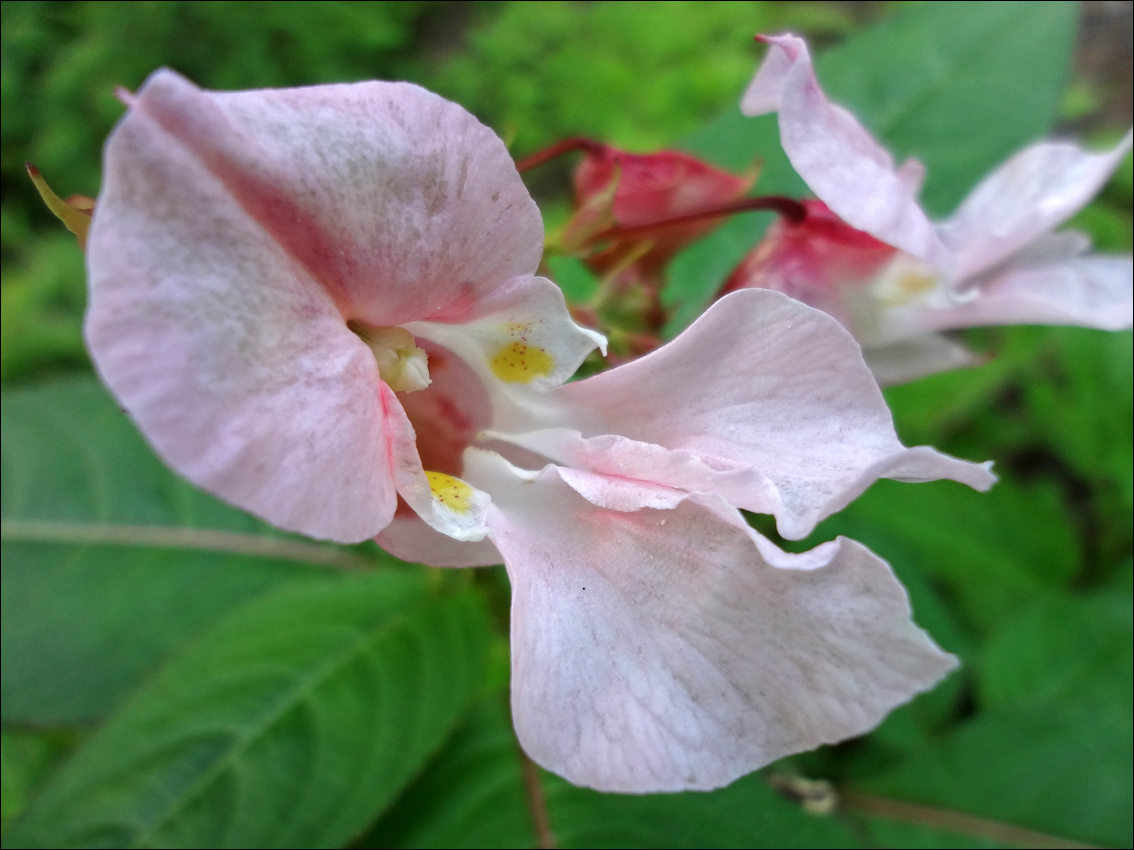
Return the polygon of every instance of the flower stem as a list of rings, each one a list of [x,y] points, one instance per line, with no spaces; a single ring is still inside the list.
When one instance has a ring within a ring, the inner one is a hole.
[[[542,850],[555,850],[556,846],[554,835],[552,832],[538,767],[527,755],[517,741],[517,747],[519,751],[523,786],[535,834],[536,847]]]
[[[517,171],[524,172],[564,154],[578,150],[586,150],[591,151],[600,149],[602,146],[598,143],[583,137],[572,137],[560,141],[542,150],[528,156],[516,162]]]
[[[616,235],[621,238],[638,234],[648,234],[662,228],[712,219],[743,212],[764,210],[776,212],[794,224],[799,224],[804,220],[807,214],[806,208],[799,201],[783,196],[762,196],[745,199],[668,218],[662,218],[643,224],[628,226],[617,225],[593,235],[592,242]]]
[[[1026,848],[1056,848],[1060,850],[1074,850],[1095,846],[1053,836],[1040,832],[958,812],[865,794],[842,787],[839,791],[839,808],[844,811],[912,823],[963,835]]]

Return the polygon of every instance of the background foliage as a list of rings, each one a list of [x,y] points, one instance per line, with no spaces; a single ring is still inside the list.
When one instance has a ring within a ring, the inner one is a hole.
[[[757,62],[751,34],[791,27],[830,47],[819,59],[820,79],[900,154],[918,154],[929,165],[926,204],[943,215],[985,171],[1017,147],[1071,122],[1100,145],[1120,134],[1098,78],[1069,77],[1077,7],[1068,3],[837,4],[747,3],[389,3],[7,3],[3,4],[2,431],[2,796],[5,845],[530,846],[536,840],[507,713],[507,584],[500,571],[438,572],[396,562],[372,545],[338,549],[284,535],[192,488],[164,468],[93,377],[79,334],[85,295],[81,254],[34,197],[21,163],[33,160],[61,193],[97,193],[100,144],[121,111],[112,87],[136,87],[155,66],[170,65],[207,87],[245,88],[383,77],[415,80],[461,102],[525,152],[578,132],[643,151],[675,143],[735,170],[763,157],[760,192],[803,192],[779,150],[774,120],[740,118],[735,103]],[[1002,483],[984,496],[953,484],[878,484],[805,544],[841,533],[862,540],[891,562],[910,592],[918,622],[965,663],[960,673],[894,714],[872,735],[782,762],[715,793],[644,797],[602,796],[541,775],[558,846],[1019,846],[1062,839],[1128,847],[1132,830],[1132,336],[1069,328],[1005,328],[972,333],[989,363],[888,391],[901,437],[974,459],[995,458]],[[695,315],[768,221],[759,214],[738,218],[677,259],[665,297],[676,310],[673,333]],[[1077,222],[1104,250],[1131,250],[1131,160]],[[535,173],[532,185],[552,219],[564,208],[565,166]],[[830,781],[842,800],[832,813],[812,814],[805,805],[800,775]]]

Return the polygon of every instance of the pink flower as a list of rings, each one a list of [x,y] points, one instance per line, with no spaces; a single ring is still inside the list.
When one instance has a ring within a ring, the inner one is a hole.
[[[576,210],[562,234],[563,248],[569,250],[602,248],[588,258],[588,263],[599,273],[620,269],[631,263],[643,276],[654,277],[679,250],[714,229],[723,219],[711,218],[679,224],[655,226],[658,222],[707,211],[741,199],[755,180],[755,173],[739,176],[724,172],[688,154],[671,150],[647,154],[631,154],[606,145],[578,140],[586,154],[575,171]]]
[[[380,83],[229,93],[204,92],[167,70],[147,81],[107,144],[105,179],[89,235],[90,308],[85,331],[102,377],[162,456],[195,483],[285,528],[345,542],[372,537],[401,557],[447,567],[505,563],[513,584],[513,712],[520,742],[537,761],[577,783],[630,793],[716,787],[785,754],[862,733],[954,665],[911,621],[906,595],[884,562],[851,540],[831,541],[803,555],[787,555],[747,526],[737,508],[773,513],[784,535],[800,538],[880,476],[912,480],[951,477],[984,489],[993,481],[988,469],[897,442],[885,404],[851,337],[830,317],[774,292],[747,291],[725,297],[673,343],[629,365],[574,384],[563,383],[600,338],[570,322],[559,290],[534,274],[542,244],[542,222],[500,140],[461,108],[412,85]]]
[[[746,115],[778,112],[782,143],[791,163],[825,205],[811,208],[816,217],[797,225],[781,221],[735,274],[727,287],[760,286],[789,292],[839,317],[855,334],[879,380],[893,383],[973,361],[971,353],[938,332],[979,325],[1042,323],[1082,325],[1116,331],[1131,327],[1134,288],[1131,257],[1088,255],[1089,241],[1080,233],[1051,231],[1084,206],[1101,188],[1131,148],[1130,132],[1112,151],[1094,155],[1068,143],[1040,142],[1022,150],[983,179],[948,220],[933,224],[915,200],[925,170],[913,159],[896,169],[892,159],[848,111],[828,100],[819,87],[805,42],[794,36],[760,37],[771,46],[740,104]],[[889,260],[869,269],[835,249],[833,239],[863,240],[872,237],[897,249]],[[825,247],[806,245],[813,236]],[[843,234],[833,238],[841,218]]]

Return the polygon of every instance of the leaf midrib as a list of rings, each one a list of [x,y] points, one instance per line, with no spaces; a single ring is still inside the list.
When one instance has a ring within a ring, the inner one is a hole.
[[[149,843],[161,829],[166,824],[222,775],[238,756],[263,736],[285,714],[300,703],[333,674],[363,654],[366,649],[400,628],[416,614],[427,607],[427,603],[418,603],[407,610],[397,614],[368,630],[364,629],[360,636],[306,675],[299,678],[293,687],[285,691],[276,702],[275,706],[265,713],[261,722],[246,727],[245,731],[234,739],[232,744],[220,758],[180,795],[176,798],[164,812],[154,818],[146,831],[138,834],[130,845],[134,847],[153,846]]]

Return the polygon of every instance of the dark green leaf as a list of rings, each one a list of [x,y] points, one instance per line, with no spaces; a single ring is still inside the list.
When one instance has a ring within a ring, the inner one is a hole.
[[[532,821],[523,790],[518,747],[505,708],[503,698],[498,696],[477,705],[463,720],[460,727],[421,775],[376,824],[359,845],[365,847],[429,848],[487,847],[527,847],[535,844]]]
[[[1133,747],[1130,713],[1093,703],[1075,706],[1049,705],[987,713],[958,728],[947,739],[912,756],[904,765],[864,785],[868,791],[892,798],[955,811],[1064,838],[1113,846],[1131,846],[1131,810]]]
[[[845,510],[819,526],[814,539],[829,538],[839,533],[861,540],[887,560],[915,568],[947,588],[945,598],[954,600],[971,625],[989,631],[1006,615],[1021,608],[1039,594],[1063,587],[1078,574],[1083,560],[1079,542],[1060,493],[1044,480],[1026,488],[1006,478],[983,494],[948,481],[915,485],[881,480]]]
[[[0,734],[0,822],[4,830],[27,808],[36,791],[54,767],[74,749],[81,736],[70,732],[39,732],[24,730],[3,729]]]
[[[995,632],[977,660],[979,691],[982,702],[990,708],[1025,706],[1047,701],[1062,703],[1087,700],[1113,703],[1129,716],[1134,698],[1134,635],[1132,631],[1132,605],[1129,593],[1111,592],[1089,596],[1039,600]]]
[[[428,596],[426,575],[386,572],[284,589],[241,608],[167,664],[62,770],[7,837],[12,846],[338,846],[358,832],[385,806],[444,740],[479,683],[485,654],[487,618],[479,597],[471,591],[438,599]]]
[[[771,790],[762,776],[754,774],[716,792],[638,796],[603,794],[572,786],[555,776],[540,771],[551,827],[558,847],[858,847],[850,831],[836,818],[811,815]],[[375,847],[437,847],[530,846],[533,842],[532,821],[524,794],[518,753],[503,702],[490,702],[477,709],[441,753],[385,818],[379,821],[362,846]]]
[[[303,561],[348,566],[368,563],[351,553],[290,537],[186,484],[156,459],[130,422],[95,381],[82,380],[4,394],[2,431],[3,560],[0,629],[3,651],[2,711],[5,722],[48,724],[86,721],[103,715],[179,643],[237,603],[283,582],[310,577],[320,571]]]

